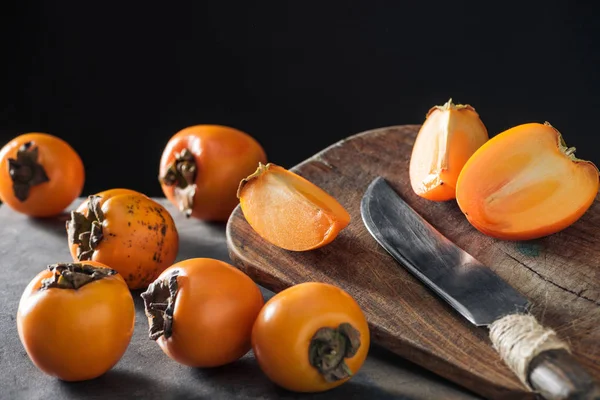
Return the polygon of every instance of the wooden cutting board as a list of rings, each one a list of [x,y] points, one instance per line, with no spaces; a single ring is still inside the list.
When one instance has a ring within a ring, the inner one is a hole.
[[[562,232],[541,239],[524,242],[501,241],[483,235],[469,224],[454,201],[435,203],[420,198],[414,194],[409,184],[408,167],[413,144],[420,125],[407,125],[374,130],[355,135],[331,146],[292,169],[336,197],[351,215],[351,223],[332,243],[320,249],[306,252],[291,252],[276,247],[261,239],[246,222],[239,206],[233,213],[227,225],[227,241],[231,261],[261,285],[278,292],[292,285],[308,281],[320,281],[335,284],[348,292],[359,302],[369,321],[373,341],[410,360],[487,398],[534,398],[503,363],[491,346],[485,328],[474,327],[399,265],[377,244],[364,227],[360,213],[360,199],[372,179],[383,175],[405,200],[442,233],[489,267],[531,300],[534,305],[532,312],[543,324],[556,330],[559,335],[570,343],[574,356],[600,380],[600,195],[587,213],[576,223]]]

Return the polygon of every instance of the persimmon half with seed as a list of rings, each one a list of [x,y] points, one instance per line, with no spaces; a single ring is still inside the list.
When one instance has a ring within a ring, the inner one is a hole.
[[[17,327],[20,340],[32,362],[43,372],[65,381],[79,381],[93,379],[107,372],[121,359],[129,344],[134,331],[135,319],[135,308],[132,296],[121,275],[106,265],[92,261],[85,261],[80,263],[60,263],[51,265],[32,279],[22,294],[17,311]]]
[[[217,125],[194,125],[186,128],[178,132],[169,140],[161,156],[159,178],[163,192],[169,201],[187,216],[207,221],[225,222],[238,204],[236,192],[240,181],[254,171],[258,162],[266,162],[266,154],[260,144],[249,134],[230,127]]]
[[[412,151],[409,167],[409,175],[411,186],[417,195],[432,201],[447,201],[455,198],[456,181],[465,163],[476,150],[488,140],[489,136],[486,128],[475,109],[469,105],[454,105],[451,99],[442,106],[435,106],[431,108],[417,135]]]
[[[159,274],[173,263],[177,255],[179,247],[179,235],[174,220],[168,211],[161,204],[138,192],[128,189],[111,189],[88,197],[72,214],[66,225],[71,255],[74,261],[91,260],[101,262],[118,271],[126,281],[130,289],[138,289],[147,287]]]
[[[350,222],[350,215],[346,210],[336,199],[319,187],[298,174],[277,165],[270,163],[264,166],[261,162],[256,171],[245,179],[240,182],[238,193],[241,209],[245,218],[251,227],[265,240],[281,248],[294,251],[305,251],[319,248],[333,241],[338,235]]]
[[[599,189],[599,171],[592,162],[581,160],[575,157],[575,148],[567,146],[560,133],[548,123],[528,123],[513,127],[495,136],[475,152],[463,168],[457,183],[457,203],[472,225],[485,234],[498,238],[513,240],[528,240],[556,233],[577,221],[593,203]]]
[[[84,165],[79,155],[67,142],[51,134],[33,132],[21,135],[13,139],[0,150],[0,199],[13,210],[32,217],[51,217],[59,214],[69,206],[81,193],[84,185],[85,177]]]

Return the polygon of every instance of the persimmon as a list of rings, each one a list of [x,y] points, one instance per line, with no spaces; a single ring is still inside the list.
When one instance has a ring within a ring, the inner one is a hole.
[[[106,202],[108,199],[117,195],[127,194],[132,195],[136,195],[147,196],[140,192],[131,189],[121,188],[112,188],[114,189],[109,189],[96,193],[95,196],[100,197],[102,202]],[[87,215],[88,211],[88,207],[90,203],[88,198],[78,205],[77,212],[82,214]]]
[[[271,381],[286,389],[297,392],[320,392],[340,386],[357,373],[362,366],[368,354],[370,343],[370,333],[367,321],[358,303],[345,291],[335,286],[319,282],[306,282],[288,288],[275,295],[266,303],[255,321],[252,332],[252,347],[259,366]]]
[[[231,363],[246,354],[251,349],[251,333],[253,324],[264,303],[260,289],[250,278],[238,269],[222,261],[209,258],[194,258],[181,261],[166,269],[148,288],[142,295],[149,324],[149,338],[156,341],[165,354],[181,364],[193,367],[215,367]]]
[[[85,180],[85,174],[83,162],[77,152],[65,141],[53,135],[34,132],[18,136],[5,145],[0,151],[0,199],[13,210],[32,217],[51,217],[59,214],[67,208],[82,192]]]
[[[313,183],[301,176],[280,166],[271,163],[265,164],[260,163],[255,172],[240,182],[238,193],[241,209],[245,218],[252,228],[265,240],[281,248],[293,251],[305,251],[319,248],[333,241],[338,235],[350,222],[350,215],[342,205],[335,198]]]
[[[179,248],[179,235],[174,220],[168,211],[161,204],[138,192],[127,189],[112,189],[90,196],[74,210],[66,224],[71,255],[74,261],[94,260],[103,263],[118,271],[123,277],[131,289],[139,289],[147,287],[159,274],[174,262]]]
[[[19,338],[29,357],[36,367],[45,373],[65,381],[79,381],[93,379],[107,372],[121,359],[129,344],[134,331],[135,317],[135,309],[132,296],[123,278],[114,270],[103,264],[92,261],[85,261],[80,263],[63,263],[53,264],[33,278],[22,294],[17,311],[17,325]]]
[[[139,195],[147,197],[149,197],[140,192],[131,189],[125,188],[111,188],[113,189],[109,189],[96,193],[95,195],[100,197],[105,201],[112,197],[125,194],[126,195]]]
[[[472,225],[483,233],[500,239],[527,240],[549,235],[564,229],[579,219],[593,203],[599,187],[599,171],[592,162],[581,160],[575,157],[575,148],[567,146],[558,130],[547,123],[527,123],[513,127],[495,136],[475,152],[464,166],[457,183],[457,203]]]
[[[161,157],[159,178],[163,192],[169,201],[187,216],[207,221],[225,222],[238,203],[236,192],[239,182],[254,170],[258,162],[266,162],[266,154],[260,143],[247,133],[230,127],[218,125],[194,125],[186,128],[176,133],[168,142]]]
[[[435,106],[430,109],[418,133],[412,150],[409,167],[409,177],[412,188],[416,194],[426,199],[434,201],[445,201],[454,199],[457,179],[465,163],[476,150],[488,140],[488,132],[475,109],[469,105],[454,105],[451,99],[442,106]]]

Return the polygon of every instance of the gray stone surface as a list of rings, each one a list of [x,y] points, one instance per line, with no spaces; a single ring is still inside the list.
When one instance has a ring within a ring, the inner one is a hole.
[[[167,357],[154,342],[147,338],[147,324],[138,290],[133,292],[137,310],[134,336],[124,356],[113,369],[95,380],[75,383],[66,383],[43,374],[30,361],[18,338],[15,318],[21,293],[32,278],[49,264],[64,261],[70,261],[64,227],[67,215],[45,220],[31,219],[0,205],[0,272],[4,282],[0,286],[0,399],[162,399],[373,399],[474,399],[478,397],[374,345],[370,349],[369,356],[362,369],[346,384],[327,392],[315,394],[295,394],[277,387],[262,374],[251,351],[235,363],[215,369],[195,369],[178,364]],[[180,235],[180,249],[178,260],[196,257],[210,257],[229,262],[225,239],[225,226],[221,224],[208,224],[195,220],[187,220],[162,198],[157,200],[166,205],[175,218]],[[273,294],[262,288],[266,300]]]

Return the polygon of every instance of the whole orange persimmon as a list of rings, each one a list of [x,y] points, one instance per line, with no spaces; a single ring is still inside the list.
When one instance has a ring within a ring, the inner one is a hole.
[[[80,263],[63,263],[50,265],[47,269],[41,272],[28,284],[21,297],[17,314],[17,327],[20,340],[32,362],[44,373],[66,381],[79,381],[93,379],[107,372],[121,359],[129,344],[134,330],[135,316],[135,308],[131,294],[123,278],[114,270],[102,264],[90,260]]]
[[[212,367],[225,365],[239,359],[251,349],[251,332],[253,324],[264,303],[260,289],[249,277],[236,268],[222,261],[208,258],[195,258],[181,261],[168,268],[148,288],[142,295],[150,327],[149,332],[150,338],[156,341],[165,354],[179,363],[194,367]]]
[[[110,189],[88,197],[76,210],[71,212],[71,216],[66,225],[71,255],[74,261],[94,260],[109,265],[121,274],[131,289],[145,288],[165,269],[173,263],[177,255],[179,247],[179,235],[174,220],[168,211],[161,204],[138,192],[128,189]]]
[[[14,138],[0,150],[0,199],[12,209],[32,217],[48,217],[57,215],[67,208],[81,193],[84,185],[85,175],[83,162],[75,150],[65,141],[55,136],[44,133],[27,133]]]
[[[367,321],[357,302],[346,292],[335,286],[319,282],[308,282],[293,286],[278,293],[267,302],[256,319],[252,333],[252,347],[259,365],[268,378],[278,385],[289,390],[299,392],[321,392],[341,385],[349,380],[362,366],[367,356],[370,344],[370,334]]]
[[[236,192],[240,181],[254,171],[259,162],[266,162],[266,154],[261,145],[247,133],[230,127],[218,125],[194,125],[181,130],[170,139],[163,152],[160,162],[159,180],[165,196],[185,214],[205,221],[226,221],[238,203]]]

